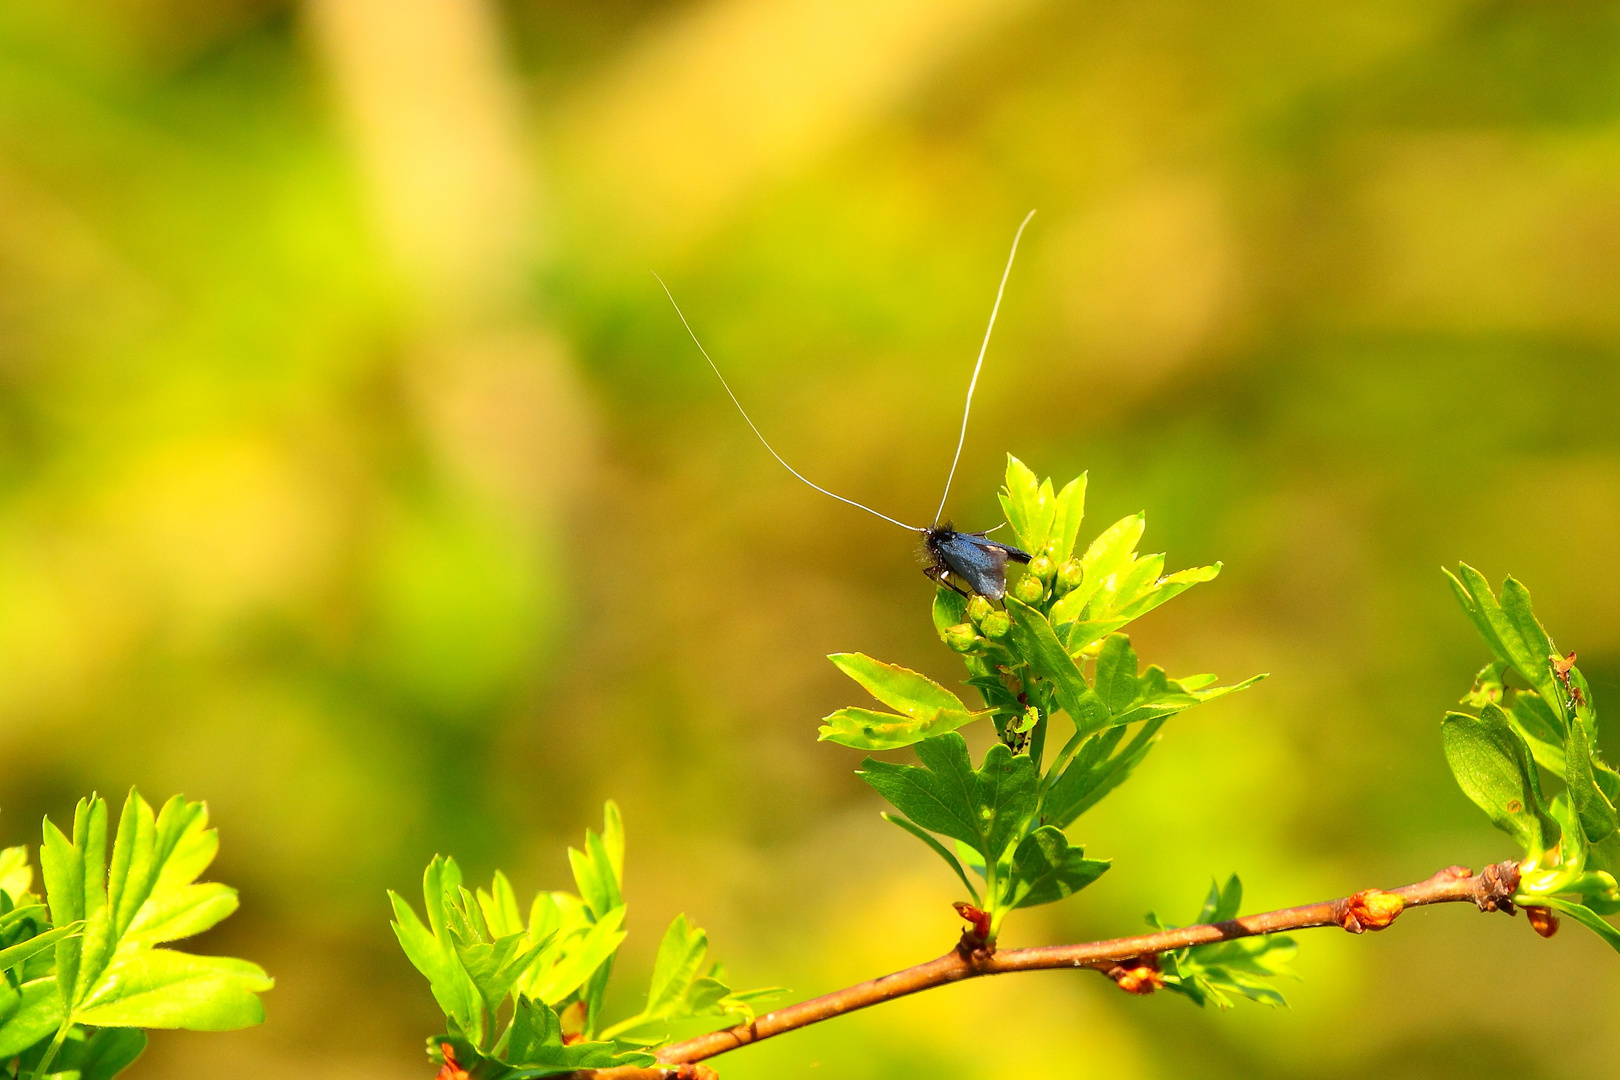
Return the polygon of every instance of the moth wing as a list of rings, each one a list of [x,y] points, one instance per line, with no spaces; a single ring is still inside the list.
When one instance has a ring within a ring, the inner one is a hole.
[[[984,545],[997,547],[1004,551],[1009,558],[1020,563],[1028,564],[1033,557],[1029,553],[1017,547],[988,539],[988,531],[958,534],[970,538],[981,538]]]
[[[974,593],[996,600],[1003,598],[1006,591],[1006,566],[1009,556],[1009,550],[1002,545],[966,534],[957,533],[938,542],[940,554],[951,571],[967,583]]]

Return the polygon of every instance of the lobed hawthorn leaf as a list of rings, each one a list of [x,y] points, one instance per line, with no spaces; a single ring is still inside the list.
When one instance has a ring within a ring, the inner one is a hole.
[[[392,926],[406,956],[422,975],[428,979],[431,992],[444,1014],[474,1041],[482,1043],[485,1036],[485,1014],[482,998],[456,952],[446,920],[446,896],[458,893],[461,886],[461,872],[453,859],[435,855],[424,872],[423,889],[426,925],[416,914],[409,904],[390,889],[388,894],[395,916]]]
[[[703,970],[708,948],[707,934],[689,922],[683,913],[673,920],[660,944],[644,1010],[603,1032],[601,1038],[622,1040],[633,1035],[640,1042],[651,1029],[659,1029],[656,1039],[662,1041],[662,1030],[670,1023],[690,1018],[714,1015],[742,1014],[751,1021],[753,1014],[751,1003],[781,992],[775,988],[733,993],[727,984],[724,969],[717,963]]]
[[[1243,889],[1239,876],[1235,873],[1230,875],[1224,887],[1212,879],[1210,889],[1203,906],[1196,920],[1196,924],[1209,924],[1227,921],[1236,917],[1241,909]]]
[[[502,1046],[511,1039],[512,1025],[497,1039],[497,1014],[508,1000],[546,1007],[585,1003],[587,1033],[596,1029],[592,1008],[599,1006],[608,968],[624,938],[622,888],[624,833],[617,806],[607,802],[601,834],[588,829],[583,851],[569,851],[576,882],[590,899],[563,892],[541,892],[530,907],[527,928],[509,879],[497,871],[488,890],[468,890],[454,860],[435,855],[423,877],[425,922],[405,900],[390,891],[395,933],[412,964],[425,976],[454,1033],[477,1047]],[[488,1061],[479,1068],[495,1069]]]
[[[515,891],[504,873],[498,870],[494,873],[490,891],[474,890],[481,911],[492,936],[497,939],[516,933],[526,932]],[[538,940],[531,936],[531,941]]]
[[[1061,563],[1072,556],[1083,520],[1088,479],[1086,473],[1066,484],[1056,497],[1056,509],[1050,537],[1048,542],[1054,562]]]
[[[20,1056],[21,1075],[53,1080],[108,1080],[130,1066],[144,1050],[147,1042],[146,1034],[139,1029],[123,1028],[90,1029],[75,1027],[68,1031],[54,1060],[49,1074],[38,1074],[38,1064],[46,1050],[47,1043],[43,1041]]]
[[[860,750],[881,751],[903,748],[927,738],[953,731],[991,714],[989,710],[978,712],[937,710],[931,714],[916,719],[861,708],[847,707],[828,715],[818,730],[818,741],[826,741]]]
[[[656,1062],[654,1056],[638,1049],[627,1049],[610,1042],[584,1041],[564,1044],[560,1023],[554,1011],[542,1003],[520,997],[515,1008],[511,1032],[507,1040],[505,1059],[482,1049],[475,1043],[454,1032],[431,1037],[428,1041],[428,1057],[437,1064],[446,1064],[442,1046],[450,1046],[456,1063],[472,1080],[531,1080],[589,1069],[649,1067]]]
[[[1212,675],[1199,675],[1171,681],[1158,666],[1150,666],[1145,673],[1137,674],[1138,659],[1127,635],[1115,633],[1109,636],[1099,651],[1094,674],[1095,692],[1109,712],[1109,727],[1169,717],[1195,705],[1246,689],[1267,676],[1262,674],[1232,685],[1206,689],[1216,678]]]
[[[542,954],[541,961],[552,959],[550,966],[536,965],[523,987],[527,995],[550,1004],[558,1004],[583,987],[612,960],[627,934],[621,929],[626,909],[622,904],[563,943],[553,958]]]
[[[1084,675],[1056,636],[1051,624],[1038,610],[1008,595],[1004,602],[1011,621],[1011,632],[1014,648],[1036,674],[1050,681],[1059,705],[1069,715],[1078,732],[1089,734],[1109,726],[1112,717],[1106,705],[1087,682]]]
[[[1057,511],[1057,502],[1050,479],[1041,480],[1020,460],[1009,454],[1006,475],[1006,484],[998,496],[1009,524],[1015,533],[1021,546],[1033,555],[1042,553],[1048,545]]]
[[[1211,687],[1216,677],[1208,674],[1184,677],[1178,680],[1168,679],[1163,670],[1151,664],[1141,676],[1136,699],[1121,713],[1114,715],[1112,723],[1122,725],[1173,716],[1195,705],[1215,700],[1246,689],[1268,677],[1263,673],[1227,686]]]
[[[1156,564],[1141,559],[1142,573],[1131,575],[1131,580],[1098,597],[1095,591],[1074,590],[1060,598],[1051,609],[1052,625],[1059,627],[1069,652],[1077,655],[1098,641],[1197,584],[1213,580],[1221,571],[1221,564],[1186,569],[1161,577],[1148,577],[1162,569],[1162,555],[1148,558],[1161,560]]]
[[[33,872],[28,860],[27,848],[22,845],[0,849],[0,892],[4,892],[15,904],[32,888]]]
[[[1288,965],[1298,950],[1292,939],[1281,935],[1263,935],[1195,946],[1160,955],[1166,988],[1184,996],[1201,1007],[1211,1002],[1223,1010],[1232,1007],[1231,993],[1270,1006],[1286,1006],[1286,1000],[1265,980],[1293,974]],[[1236,873],[1222,886],[1213,881],[1197,921],[1202,924],[1223,922],[1238,916],[1242,906],[1242,884]],[[1146,920],[1158,930],[1172,929],[1150,912]]]
[[[684,1000],[698,974],[707,953],[707,936],[704,931],[690,924],[684,914],[679,914],[671,923],[660,945],[650,983],[645,1014],[653,1016],[669,1016]]]
[[[604,832],[600,835],[587,828],[585,851],[569,848],[568,855],[579,892],[593,920],[604,921],[616,910],[620,921],[623,917],[622,883],[624,846],[622,824],[616,804],[609,800],[604,807]],[[596,1029],[617,946],[624,936],[620,933],[612,947],[585,980],[581,993],[587,1008],[586,1030]],[[599,949],[605,947],[606,938],[595,939]]]
[[[80,933],[84,924],[80,922],[49,930],[0,950],[0,971],[8,971],[50,948],[60,941]],[[12,914],[26,914],[33,910],[43,910],[36,908],[15,909]]]
[[[923,739],[953,731],[989,713],[970,711],[956,695],[919,673],[857,653],[831,654],[832,662],[871,693],[880,702],[898,710],[899,715],[852,707],[840,709],[826,717],[817,738],[862,750],[889,750],[911,745]]]
[[[62,1026],[63,1006],[55,976],[45,976],[14,986],[7,980],[0,980],[0,1014],[5,1018],[0,1024],[0,1059],[9,1059],[37,1043]]]
[[[1442,721],[1442,742],[1448,763],[1463,792],[1491,818],[1492,822],[1515,838],[1530,857],[1536,858],[1559,842],[1560,831],[1555,821],[1547,814],[1529,749],[1498,706],[1488,703],[1478,717],[1452,711]]]
[[[991,747],[978,770],[973,769],[965,741],[958,733],[952,733],[924,740],[915,746],[921,766],[899,765],[866,758],[859,776],[914,823],[926,830],[963,841],[982,854],[987,864],[997,862],[1031,818],[1036,806],[1037,771],[1028,755],[1015,755],[1001,742]]]
[[[868,691],[878,701],[913,719],[919,719],[944,711],[966,711],[966,707],[957,696],[927,677],[905,668],[876,660],[861,653],[835,653],[828,657],[838,668]]]
[[[1125,747],[1115,752],[1126,731],[1125,727],[1116,727],[1095,735],[1080,744],[1078,752],[1051,784],[1042,803],[1042,817],[1044,822],[1065,828],[1127,779],[1159,740],[1158,732],[1167,718],[1159,718],[1146,722]]]
[[[1145,514],[1137,513],[1115,523],[1094,539],[1080,559],[1082,574],[1080,583],[1057,601],[1052,613],[1054,624],[1058,625],[1081,618],[1094,596],[1102,592],[1106,595],[1114,595],[1118,584],[1118,575],[1127,570],[1136,559],[1135,548],[1145,530]]]
[[[1443,569],[1465,611],[1497,658],[1506,662],[1563,718],[1565,712],[1561,692],[1549,663],[1550,641],[1531,612],[1529,592],[1511,577],[1504,580],[1503,601],[1499,603],[1484,576],[1466,563],[1460,563],[1457,574]]]
[[[114,838],[111,866],[106,865],[107,808],[103,799],[81,800],[76,809],[72,841],[46,819],[40,858],[53,922],[61,927],[83,920],[83,932],[56,943],[57,990],[64,1023],[84,1023],[98,1026],[227,1030],[263,1022],[263,1008],[257,996],[274,984],[257,965],[229,958],[196,956],[154,946],[206,930],[236,909],[236,892],[222,885],[194,883],[217,852],[217,835],[206,827],[206,807],[175,796],[156,814],[134,789],[126,800]]]
[[[1111,867],[1111,861],[1085,859],[1083,848],[1071,847],[1061,829],[1046,824],[1025,836],[1013,854],[1009,901],[1012,908],[1031,907],[1058,901],[1079,891],[1095,881]]]
[[[467,940],[455,934],[454,948],[457,958],[478,992],[488,1016],[493,1017],[505,999],[525,976],[529,968],[550,942],[548,938],[534,943],[524,929],[492,940]]]

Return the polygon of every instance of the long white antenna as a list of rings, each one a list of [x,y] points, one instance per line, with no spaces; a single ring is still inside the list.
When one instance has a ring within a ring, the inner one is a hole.
[[[938,510],[933,523],[938,524],[943,514],[950,489],[963,447],[974,393],[1006,285],[1023,231],[1036,212],[1031,210],[1017,230],[998,289],[985,336],[971,377],[958,444]]]
[[[772,447],[746,412],[725,378],[696,335],[667,285],[655,272],[654,276],[665,291],[692,340],[718,378],[747,423],[771,455],[794,476],[812,488],[839,501],[863,510],[879,518],[913,532],[926,532],[922,528],[906,524],[855,501],[844,497],[826,489],[807,479],[784,460]]]

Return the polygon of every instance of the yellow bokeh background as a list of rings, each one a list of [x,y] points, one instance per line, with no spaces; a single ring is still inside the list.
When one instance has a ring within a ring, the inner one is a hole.
[[[819,716],[862,697],[822,656],[857,649],[955,682],[961,670],[934,637],[912,537],[801,487],[762,451],[691,346],[651,273],[661,273],[777,448],[817,482],[906,520],[927,519],[940,494],[968,374],[1014,226],[1036,207],[986,367],[951,509],[959,524],[993,526],[1004,451],[1061,480],[1091,470],[1087,536],[1139,508],[1172,569],[1224,560],[1226,572],[1135,627],[1138,651],[1176,673],[1273,674],[1255,690],[1178,718],[1137,776],[1072,830],[1115,868],[1080,898],[1010,919],[1010,945],[1135,933],[1146,910],[1189,919],[1213,875],[1242,874],[1251,909],[1315,900],[1513,854],[1448,778],[1436,723],[1485,658],[1436,568],[1459,559],[1527,582],[1559,647],[1577,649],[1601,704],[1620,696],[1620,6],[1577,2],[1068,3],[1017,0],[6,0],[0,22],[0,832],[18,844],[91,789],[206,798],[224,839],[215,875],[242,888],[243,910],[196,947],[254,958],[277,976],[264,1027],[232,1034],[158,1033],[132,1077],[427,1078],[421,1047],[440,1015],[388,931],[385,888],[415,896],[428,857],[453,852],[476,880],[504,867],[523,893],[568,885],[564,851],[615,797],[628,822],[630,928],[613,1001],[632,1008],[664,924],[687,911],[742,985],[785,984],[804,997],[939,954],[955,937],[952,878],[922,846],[881,821],[854,752],[813,741]],[[1289,1010],[1199,1011],[1171,995],[1132,1000],[1093,974],[1035,974],[958,985],[790,1035],[715,1061],[725,1078],[1567,1078],[1609,1075],[1620,1052],[1620,960],[1579,928],[1542,942],[1522,922],[1450,908],[1412,913],[1384,935],[1305,934]]]

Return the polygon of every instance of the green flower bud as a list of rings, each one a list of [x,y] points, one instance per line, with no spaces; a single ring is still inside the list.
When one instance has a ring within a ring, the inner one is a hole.
[[[994,607],[985,597],[975,595],[968,604],[967,613],[971,621],[976,624],[981,624],[986,617],[994,612]]]
[[[1050,582],[1056,572],[1056,564],[1044,554],[1035,556],[1028,565],[1028,572],[1044,583]]]
[[[960,653],[969,653],[977,651],[983,643],[983,639],[969,622],[949,627],[944,636],[945,642],[951,649]]]
[[[1067,592],[1079,586],[1083,577],[1082,563],[1076,559],[1069,559],[1062,563],[1057,572],[1057,582],[1061,591]]]
[[[985,636],[997,640],[1005,638],[1010,631],[1010,619],[1005,611],[993,610],[980,622],[980,628]]]
[[[1014,596],[1021,601],[1028,604],[1034,604],[1040,602],[1045,596],[1045,588],[1042,582],[1032,574],[1027,573],[1018,580],[1013,589]]]

